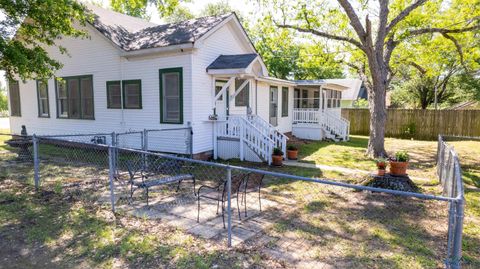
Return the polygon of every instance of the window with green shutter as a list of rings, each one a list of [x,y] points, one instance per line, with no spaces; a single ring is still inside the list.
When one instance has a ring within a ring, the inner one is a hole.
[[[93,81],[93,77],[89,74],[84,76],[78,76],[58,78],[56,80],[57,118],[79,119],[94,119],[94,104]]]
[[[50,117],[49,106],[48,85],[48,81],[46,80],[37,80],[37,93],[38,113],[38,117]]]
[[[167,69],[159,69],[160,87],[160,122],[162,123],[183,124],[183,68],[169,68]]]
[[[10,81],[9,82],[9,90],[10,110],[10,115],[20,117],[21,115],[20,92],[19,94],[19,82],[17,81],[12,80]]]

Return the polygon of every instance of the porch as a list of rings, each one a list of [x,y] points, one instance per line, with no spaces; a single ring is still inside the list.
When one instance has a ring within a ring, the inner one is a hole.
[[[341,109],[340,107],[342,95],[342,91],[347,89],[341,85],[325,83],[321,81],[296,81],[298,86],[294,89],[294,104],[292,122],[292,131],[293,135],[304,139],[317,140],[330,139],[336,141],[344,141],[348,140],[349,132],[349,122],[341,116]]]

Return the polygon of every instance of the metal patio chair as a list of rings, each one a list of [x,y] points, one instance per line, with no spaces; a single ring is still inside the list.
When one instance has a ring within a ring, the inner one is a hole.
[[[217,201],[217,216],[219,208],[221,202],[222,206],[222,214],[223,226],[225,229],[225,203],[228,199],[227,180],[222,180],[218,185],[212,187],[205,185],[200,186],[197,191],[198,212],[197,215],[197,223],[199,222],[200,210],[200,202],[201,198]],[[244,184],[244,180],[247,174],[240,174],[236,175],[232,175],[231,180],[231,198],[236,194],[237,205],[237,209],[240,221],[241,217],[239,203],[239,193],[243,184]],[[202,190],[211,190],[208,192],[202,193]]]
[[[258,191],[258,195],[259,209],[261,213],[261,189],[263,181],[263,180],[265,176],[264,174],[254,173],[250,173],[246,176],[244,185],[243,186],[242,203],[244,203],[245,213],[245,217],[247,217],[247,208],[246,197],[248,192],[251,192]]]
[[[193,180],[193,192],[195,196],[197,195],[195,190],[196,184],[195,175],[188,173],[182,173],[181,169],[184,165],[184,161],[168,160],[158,163],[150,164],[146,168],[143,162],[140,164],[135,165],[131,162],[127,162],[127,167],[130,178],[129,180],[130,188],[130,202],[132,201],[134,192],[139,189],[144,189],[145,191],[147,206],[149,206],[149,188],[156,186],[164,185],[174,183],[178,183],[176,190],[177,193],[180,188],[180,184],[185,180]]]

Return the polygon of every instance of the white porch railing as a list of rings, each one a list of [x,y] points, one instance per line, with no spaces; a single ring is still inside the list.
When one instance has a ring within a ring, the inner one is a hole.
[[[275,129],[276,128],[262,118],[257,115],[248,115],[247,118],[251,124],[261,131],[263,134],[273,140],[275,147],[279,148],[283,151],[285,160],[287,158],[286,154],[287,144],[288,137],[284,134]]]
[[[330,111],[327,109],[322,112],[318,109],[314,108],[295,108],[293,112],[293,124],[300,124],[319,125],[326,130],[340,137],[345,141],[349,139],[349,129],[350,125],[349,121],[342,117],[338,111]]]
[[[321,113],[319,109],[313,108],[295,108],[293,112],[293,123],[299,123],[316,124],[320,124],[321,120]]]
[[[275,142],[269,137],[264,135],[264,132],[256,127],[248,120],[243,116],[228,116],[226,120],[215,122],[215,138],[222,137],[240,139],[240,160],[244,160],[244,148],[243,150],[244,143],[261,158],[271,164],[273,149],[275,146]]]

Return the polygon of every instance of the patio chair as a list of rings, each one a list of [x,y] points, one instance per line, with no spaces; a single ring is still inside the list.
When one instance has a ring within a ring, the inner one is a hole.
[[[248,192],[251,192],[258,191],[258,195],[259,209],[261,213],[261,189],[263,180],[265,175],[264,174],[254,173],[249,173],[246,178],[245,180],[245,184],[243,185],[244,189],[243,190],[242,203],[244,203],[245,213],[245,217],[247,217],[247,208],[246,197]]]
[[[188,173],[181,173],[181,168],[184,166],[183,161],[171,160],[167,160],[160,163],[156,163],[154,167],[149,165],[150,168],[146,168],[143,164],[144,163],[135,165],[131,162],[127,162],[127,167],[130,178],[129,182],[130,186],[130,201],[132,201],[134,192],[139,189],[144,189],[145,191],[147,206],[149,206],[149,188],[156,186],[169,184],[172,183],[178,183],[176,190],[178,192],[181,183],[185,180],[193,180],[193,192],[195,196],[197,195],[195,190],[196,184],[195,176]]]
[[[198,212],[197,215],[197,223],[199,222],[200,208],[200,202],[201,198],[217,201],[217,210],[216,214],[218,215],[219,205],[222,204],[222,216],[223,226],[225,229],[225,219],[224,215],[225,209],[225,205],[224,205],[228,198],[227,187],[227,180],[222,180],[218,185],[212,187],[205,185],[200,186],[197,191]],[[237,175],[232,175],[231,182],[231,198],[236,194],[237,205],[237,209],[240,221],[241,217],[239,203],[239,194],[242,185],[247,174],[239,174]],[[211,190],[208,192],[202,193],[202,190]]]

